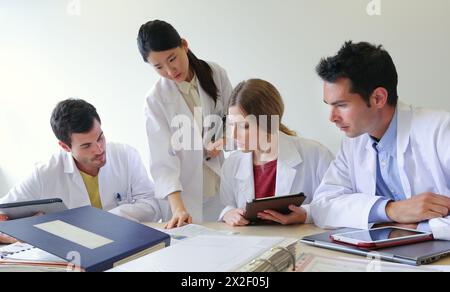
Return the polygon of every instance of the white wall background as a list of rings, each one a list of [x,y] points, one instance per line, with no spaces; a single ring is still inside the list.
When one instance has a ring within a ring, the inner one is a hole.
[[[103,120],[103,126],[108,140],[128,143],[137,147],[146,162],[148,157],[143,115],[144,96],[157,79],[156,73],[140,59],[135,40],[139,26],[146,21],[157,18],[171,22],[189,42],[194,53],[203,59],[217,62],[227,69],[233,85],[244,79],[255,77],[263,78],[275,84],[283,95],[286,105],[285,123],[304,136],[319,140],[336,153],[342,135],[328,120],[328,107],[322,103],[321,82],[313,71],[320,58],[335,53],[345,40],[366,41],[383,44],[393,57],[398,69],[400,78],[399,91],[401,98],[408,102],[429,107],[450,110],[449,76],[450,60],[450,0],[381,0],[381,16],[368,16],[366,8],[371,0],[77,0],[81,6],[80,15],[71,15],[76,9],[67,11],[68,6],[76,0],[0,0],[0,195],[31,172],[34,162],[46,160],[59,148],[49,125],[50,112],[58,101],[73,96],[85,98],[96,106]]]

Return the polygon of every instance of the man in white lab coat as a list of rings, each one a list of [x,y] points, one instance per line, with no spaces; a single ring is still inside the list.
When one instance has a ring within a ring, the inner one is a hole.
[[[47,163],[37,166],[31,176],[14,188],[4,197],[0,199],[0,203],[7,203],[54,198],[61,198],[68,208],[75,208],[90,205],[132,220],[144,222],[157,221],[161,219],[161,214],[159,203],[154,197],[154,188],[145,168],[137,151],[128,145],[111,143],[107,144],[101,126],[101,121],[96,109],[90,104],[80,99],[69,99],[59,103],[52,113],[51,124],[54,133],[58,140],[62,150],[51,158]],[[5,237],[0,237],[0,241],[8,242],[12,239]],[[9,219],[2,215],[2,221]]]
[[[311,210],[315,223],[322,228],[334,228],[345,227],[366,229],[375,224],[395,225],[433,232],[436,239],[450,240],[450,146],[450,113],[441,111],[432,111],[409,106],[398,101],[397,90],[398,77],[395,66],[390,55],[382,47],[364,43],[347,42],[335,56],[323,59],[317,67],[317,72],[324,81],[324,102],[331,107],[330,120],[346,134],[339,153],[327,172],[314,197]]]

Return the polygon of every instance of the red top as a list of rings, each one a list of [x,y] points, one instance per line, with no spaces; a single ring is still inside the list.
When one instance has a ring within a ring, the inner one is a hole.
[[[255,194],[255,198],[257,199],[271,197],[275,196],[276,180],[277,160],[275,160],[259,166],[255,165],[253,166],[254,178]]]

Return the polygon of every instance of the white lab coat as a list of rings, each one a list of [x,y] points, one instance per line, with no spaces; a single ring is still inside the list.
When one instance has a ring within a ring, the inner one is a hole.
[[[99,188],[103,209],[120,216],[137,221],[146,222],[157,221],[161,219],[160,205],[154,197],[154,188],[152,183],[137,151],[129,145],[108,143],[106,147],[106,163],[99,171]],[[31,176],[17,186],[11,189],[7,195],[0,199],[0,203],[7,203],[54,198],[60,198],[69,209],[91,205],[89,196],[83,180],[71,154],[62,150],[56,154],[45,164],[37,165]],[[117,197],[119,193],[121,200]]]
[[[296,194],[302,192],[307,196],[306,200],[302,206],[308,214],[306,223],[312,223],[309,205],[316,189],[319,185],[325,173],[334,157],[328,149],[319,143],[314,141],[298,137],[290,136],[280,132],[279,139],[279,155],[277,163],[276,184],[276,196],[284,196]],[[255,193],[253,167],[253,152],[245,153],[241,151],[237,151],[228,158],[223,165],[221,181],[221,192],[220,192],[222,203],[226,206],[221,213],[219,220],[223,220],[223,216],[232,209],[239,208],[245,208],[247,202],[251,202],[255,197]]]
[[[344,138],[340,152],[335,160],[331,165],[315,195],[311,210],[315,223],[322,228],[336,228],[345,227],[363,229],[370,228],[369,215],[372,208],[379,198],[376,194],[376,154],[372,147],[372,141],[368,134],[355,138]],[[414,195],[429,192],[450,196],[450,113],[444,112],[432,111],[413,107],[399,102],[398,109],[397,150],[397,160],[401,182],[407,199]],[[439,239],[450,240],[450,217],[440,219],[434,219],[429,222],[435,237]]]
[[[179,129],[170,126],[175,116],[182,115],[190,119],[192,127],[195,127],[193,115],[177,87],[175,82],[162,77],[155,85],[147,97],[145,110],[147,134],[150,153],[150,172],[155,182],[155,193],[157,199],[166,199],[169,194],[181,190],[181,196],[187,210],[196,222],[201,222],[216,219],[221,211],[220,199],[217,194],[214,199],[217,203],[207,203],[211,206],[216,206],[216,212],[207,212],[215,214],[214,218],[203,218],[203,165],[205,158],[202,150],[188,150],[174,151],[171,145],[172,136]],[[219,96],[216,104],[202,88],[198,82],[199,94],[202,106],[203,116],[216,115],[223,117],[227,113],[232,87],[225,70],[215,63],[208,63],[212,70],[215,83],[218,89]],[[223,161],[223,154],[206,162],[207,166],[220,175],[220,171]],[[163,211],[165,217],[171,217],[171,212],[167,202]],[[200,131],[191,129],[198,139],[202,140]]]

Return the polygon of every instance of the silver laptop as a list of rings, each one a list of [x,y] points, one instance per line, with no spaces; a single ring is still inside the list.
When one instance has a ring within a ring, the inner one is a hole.
[[[351,246],[339,244],[334,242],[330,239],[330,235],[335,234],[356,231],[355,229],[341,229],[315,235],[305,237],[300,241],[305,244],[337,251],[373,258],[375,257],[386,261],[417,266],[431,263],[439,260],[442,258],[450,255],[450,241],[439,241],[437,240],[413,244],[374,250],[369,250]]]

